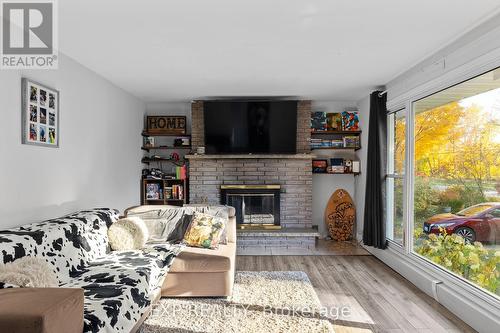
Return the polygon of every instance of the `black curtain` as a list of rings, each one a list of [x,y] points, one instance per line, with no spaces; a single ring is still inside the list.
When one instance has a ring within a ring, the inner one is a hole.
[[[374,91],[370,97],[370,107],[367,160],[366,190],[365,195],[364,220],[363,239],[364,244],[370,246],[377,248],[384,249],[387,245],[385,229],[383,202],[383,188],[382,190],[384,176],[383,171],[384,170],[383,161],[385,161],[385,151],[386,115],[387,111],[386,106],[386,94],[380,96],[378,91]]]

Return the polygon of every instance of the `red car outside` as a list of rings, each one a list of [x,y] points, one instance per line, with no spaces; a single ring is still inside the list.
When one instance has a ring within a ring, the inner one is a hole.
[[[448,234],[456,234],[462,236],[466,241],[471,242],[477,241],[491,243],[500,243],[500,202],[492,202],[475,205],[467,208],[455,214],[448,213],[435,215],[425,222],[423,227],[423,231],[428,234],[432,233],[439,234],[441,228],[445,229]]]

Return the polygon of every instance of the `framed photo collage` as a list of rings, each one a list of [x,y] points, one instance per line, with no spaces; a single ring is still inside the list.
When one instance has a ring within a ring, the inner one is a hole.
[[[59,147],[59,91],[30,80],[23,77],[22,82],[22,143],[52,147]]]

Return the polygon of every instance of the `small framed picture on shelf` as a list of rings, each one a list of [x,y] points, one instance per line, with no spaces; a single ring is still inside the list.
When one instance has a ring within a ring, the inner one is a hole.
[[[174,146],[177,147],[186,147],[190,146],[190,138],[188,137],[179,137],[174,139]]]
[[[327,129],[327,121],[326,112],[312,112],[311,117],[311,131],[313,132],[322,131],[326,131]]]
[[[316,159],[312,160],[312,172],[315,173],[326,173],[327,171],[328,163],[326,159]]]
[[[326,114],[327,120],[327,129],[330,131],[341,131],[342,129],[342,117],[341,113],[328,113]]]
[[[153,137],[145,137],[144,142],[145,147],[154,147],[155,143],[155,138]]]
[[[346,111],[342,112],[342,122],[343,130],[346,131],[359,131],[359,112],[357,111]]]
[[[330,173],[344,173],[344,159],[342,158],[331,158],[330,161],[330,167],[328,167],[327,172]]]
[[[356,174],[359,173],[360,173],[360,161],[352,161],[352,172]]]
[[[330,161],[330,165],[333,166],[344,166],[344,159],[342,158],[331,158]]]
[[[146,184],[146,199],[149,200],[155,200],[162,199],[161,196],[161,187],[159,183],[148,183],[150,184]]]

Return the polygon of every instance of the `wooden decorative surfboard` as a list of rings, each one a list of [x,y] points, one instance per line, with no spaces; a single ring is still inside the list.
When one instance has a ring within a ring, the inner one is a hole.
[[[337,241],[344,241],[352,239],[353,235],[353,230],[356,213],[355,206],[351,197],[347,191],[343,189],[338,189],[333,193],[328,202],[325,212],[325,222],[329,233],[332,238]]]

